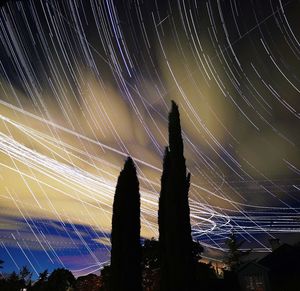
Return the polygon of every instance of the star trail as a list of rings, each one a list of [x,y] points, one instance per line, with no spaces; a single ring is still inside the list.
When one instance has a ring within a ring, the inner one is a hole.
[[[7,272],[27,264],[36,275],[46,268],[67,267],[76,275],[99,271],[109,260],[112,205],[117,177],[126,157],[131,154],[136,164],[140,182],[141,202],[142,237],[149,238],[158,236],[157,213],[163,152],[167,142],[167,121],[171,98],[176,101],[180,109],[187,166],[192,175],[189,197],[193,238],[201,242],[206,250],[204,256],[220,261],[226,248],[225,241],[231,231],[235,231],[257,253],[270,251],[268,239],[275,238],[294,243],[300,240],[300,152],[299,148],[300,102],[300,47],[299,2],[282,0],[258,1],[221,0],[197,1],[180,0],[176,1],[51,0],[9,1],[0,7],[0,248]]]

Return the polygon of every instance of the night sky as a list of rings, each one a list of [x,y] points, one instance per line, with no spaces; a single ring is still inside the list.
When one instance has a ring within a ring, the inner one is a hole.
[[[171,100],[175,100],[180,108],[187,166],[192,175],[190,194],[191,222],[194,239],[199,240],[206,250],[205,257],[221,260],[226,247],[225,241],[232,230],[257,254],[270,251],[269,238],[280,238],[282,242],[295,243],[300,241],[300,41],[300,0],[212,0],[208,1],[168,0],[145,1],[139,0],[35,0],[29,1],[11,1],[0,8],[0,259],[5,261],[2,272],[7,273],[27,265],[35,275],[47,268],[51,271],[59,266],[69,268],[76,276],[97,271],[109,261],[111,218],[111,211],[115,185],[126,156],[131,155],[136,163],[140,181],[142,225],[142,238],[158,237],[157,210],[164,148],[167,144],[167,121]]]

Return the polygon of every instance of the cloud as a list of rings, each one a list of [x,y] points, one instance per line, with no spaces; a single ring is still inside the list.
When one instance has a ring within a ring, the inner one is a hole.
[[[27,220],[10,216],[2,216],[2,222],[0,225],[0,240],[7,246],[17,248],[22,247],[37,251],[45,251],[79,250],[85,248],[85,243],[99,247],[103,246],[99,241],[99,244],[93,243],[98,240],[98,237],[104,234],[101,232],[97,233],[89,227],[68,223],[64,224],[59,221],[48,220],[36,218],[27,217]]]

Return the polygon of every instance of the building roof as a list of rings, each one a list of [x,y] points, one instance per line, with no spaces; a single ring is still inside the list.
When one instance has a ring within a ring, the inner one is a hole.
[[[252,261],[250,261],[243,264],[239,267],[237,271],[238,273],[243,272],[247,269],[249,268],[253,268],[254,267],[261,270],[265,272],[268,272],[269,270],[269,268],[260,264],[254,260]]]
[[[277,248],[266,256],[258,261],[259,264],[264,266],[268,268],[272,271],[278,271],[282,272],[290,270],[292,268],[296,267],[296,265],[299,265],[300,255],[300,248],[296,247],[287,244],[283,244]]]

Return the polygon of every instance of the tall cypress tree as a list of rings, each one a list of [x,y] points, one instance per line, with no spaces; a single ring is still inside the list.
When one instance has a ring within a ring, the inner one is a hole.
[[[111,252],[111,272],[110,289],[113,291],[117,291],[142,290],[141,263],[140,229],[140,203],[139,184],[133,160],[129,157],[126,161],[124,167],[119,176],[114,197],[112,223],[111,243],[112,247]]]
[[[192,289],[194,282],[194,265],[192,255],[192,242],[188,196],[190,181],[190,174],[187,174],[185,160],[183,153],[183,142],[181,134],[180,118],[178,107],[172,100],[172,108],[169,117],[169,148],[166,149],[165,153],[161,183],[161,190],[159,204],[158,220],[159,224],[159,236],[161,252],[161,290],[178,290],[183,291]]]
[[[161,180],[161,190],[159,200],[158,218],[159,234],[160,258],[161,265],[160,269],[161,275],[160,286],[161,290],[167,290],[168,284],[167,285],[168,271],[166,255],[167,248],[166,241],[166,233],[168,225],[167,220],[167,194],[169,186],[168,184],[170,180],[169,178],[170,174],[169,172],[170,164],[170,156],[169,147],[165,147],[165,153],[163,163],[163,170]]]

